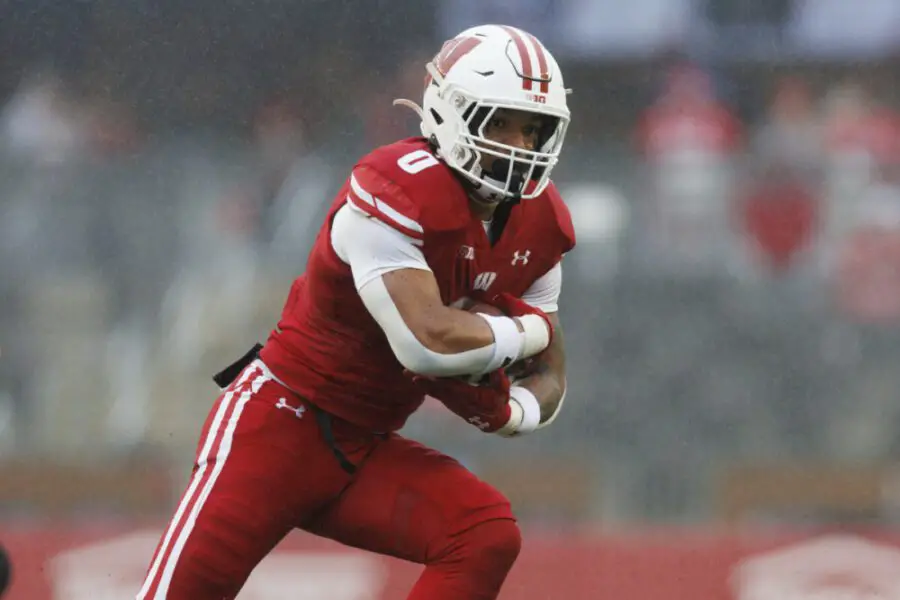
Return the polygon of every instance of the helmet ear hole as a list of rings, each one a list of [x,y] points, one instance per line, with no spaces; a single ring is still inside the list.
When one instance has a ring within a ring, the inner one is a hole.
[[[436,123],[439,125],[443,124],[444,120],[440,115],[438,112],[433,109],[430,109],[430,112]]]

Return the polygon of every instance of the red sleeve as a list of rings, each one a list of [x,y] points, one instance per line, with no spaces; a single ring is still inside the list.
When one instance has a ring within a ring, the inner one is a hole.
[[[411,238],[419,240],[424,239],[424,230],[420,222],[419,208],[398,185],[366,164],[355,167],[350,177],[347,199],[355,207]]]

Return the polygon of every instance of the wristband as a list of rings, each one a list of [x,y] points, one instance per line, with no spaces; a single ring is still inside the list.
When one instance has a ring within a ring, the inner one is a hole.
[[[521,434],[528,433],[535,431],[540,423],[541,413],[541,408],[537,399],[533,393],[524,387],[518,386],[514,386],[510,388],[510,402],[520,404],[523,414],[522,422],[518,426],[516,432]]]
[[[546,349],[550,342],[550,332],[548,328],[546,320],[541,316],[534,314],[520,316],[516,318],[522,327],[524,340],[522,344],[521,354],[518,359],[528,358],[537,354]]]
[[[509,419],[505,425],[493,433],[495,433],[503,437],[510,437],[516,434],[524,418],[524,412],[521,405],[517,401],[510,399],[508,402],[508,407],[510,411],[510,415]]]
[[[515,320],[509,317],[488,315],[481,313],[474,313],[479,317],[483,318],[491,329],[494,337],[494,352],[492,357],[481,373],[489,373],[509,365],[519,359],[523,348],[524,342],[527,338],[520,332]]]

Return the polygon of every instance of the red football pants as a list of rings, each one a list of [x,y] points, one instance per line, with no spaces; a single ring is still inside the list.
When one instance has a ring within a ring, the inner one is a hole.
[[[325,439],[311,408],[281,384],[257,361],[245,369],[237,380],[217,399],[203,429],[190,484],[157,548],[137,599],[218,600],[235,598],[254,567],[295,527],[356,547],[426,565],[408,600],[494,600],[522,544],[508,501],[500,493],[447,456],[395,434],[383,438],[365,434],[340,421],[332,421],[337,446],[357,468],[353,475],[343,469]]]

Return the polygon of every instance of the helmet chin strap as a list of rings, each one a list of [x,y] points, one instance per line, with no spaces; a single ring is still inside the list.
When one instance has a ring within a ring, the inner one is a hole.
[[[503,232],[510,217],[512,209],[520,202],[522,191],[524,187],[524,176],[520,171],[513,168],[511,176],[510,171],[512,165],[510,159],[497,159],[492,163],[490,173],[486,174],[484,180],[500,188],[504,188],[508,177],[511,189],[516,190],[514,196],[503,196],[496,192],[488,192],[486,195],[484,186],[474,190],[477,201],[495,206],[491,223],[487,233],[491,245],[496,244]]]
[[[510,179],[510,189],[515,191],[512,196],[506,196],[481,186],[473,190],[476,201],[486,204],[499,204],[505,202],[519,203],[525,183],[523,174],[518,169],[513,169]],[[504,188],[511,168],[511,160],[498,158],[491,165],[491,170],[484,176],[484,180],[497,187]]]

